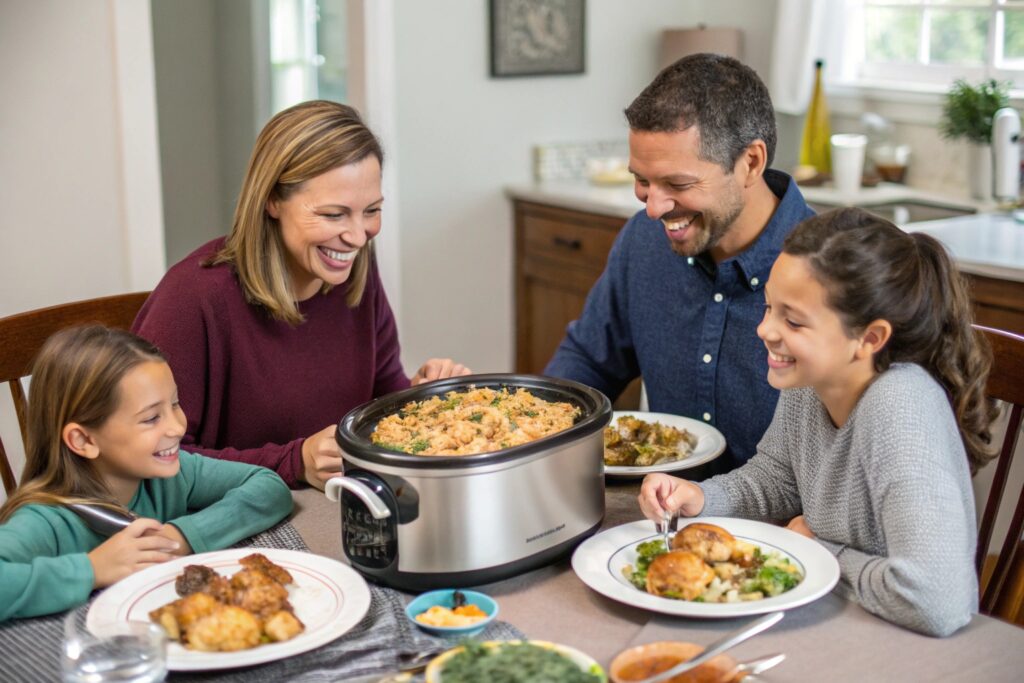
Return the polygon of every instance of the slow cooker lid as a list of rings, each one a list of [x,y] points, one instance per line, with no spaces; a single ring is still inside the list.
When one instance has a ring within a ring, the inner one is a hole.
[[[342,450],[367,461],[416,469],[461,468],[490,465],[526,457],[545,450],[556,449],[605,428],[611,418],[611,403],[604,394],[588,386],[569,380],[525,374],[480,374],[435,381],[381,397],[350,411],[339,423],[336,438]],[[581,413],[572,427],[544,438],[509,448],[473,455],[450,456],[418,455],[388,450],[374,445],[369,438],[381,419],[396,412],[411,401],[420,401],[452,391],[465,391],[471,388],[524,389],[547,401],[569,402],[580,408]]]

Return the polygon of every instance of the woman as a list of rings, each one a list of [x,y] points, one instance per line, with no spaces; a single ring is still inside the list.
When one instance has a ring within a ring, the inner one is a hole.
[[[372,240],[381,229],[381,168],[383,155],[379,142],[351,107],[326,101],[309,101],[278,113],[260,133],[240,193],[230,235],[205,244],[169,270],[141,310],[132,329],[165,352],[178,384],[180,402],[189,420],[182,445],[191,452],[263,465],[276,471],[292,487],[302,480],[318,487],[341,470],[341,452],[334,439],[337,421],[350,409],[376,397],[411,385],[401,366],[397,330],[373,257]],[[430,359],[418,370],[411,383],[470,373],[468,369],[447,359]]]

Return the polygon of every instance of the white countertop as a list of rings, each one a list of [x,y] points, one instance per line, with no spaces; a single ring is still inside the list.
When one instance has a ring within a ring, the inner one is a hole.
[[[938,220],[917,222],[902,226],[909,230],[926,232],[946,244],[964,272],[1002,279],[1024,282],[1024,224],[1018,223],[1007,213],[995,213],[995,203],[977,201],[952,193],[927,192],[896,184],[882,183],[876,187],[863,189],[855,196],[843,197],[830,187],[800,187],[807,202],[818,204],[870,206],[902,201],[917,201],[955,208],[971,209],[982,213]],[[551,181],[541,183],[514,185],[504,188],[510,198],[556,206],[568,209],[628,218],[644,207],[635,196],[632,185],[599,186],[585,181]]]

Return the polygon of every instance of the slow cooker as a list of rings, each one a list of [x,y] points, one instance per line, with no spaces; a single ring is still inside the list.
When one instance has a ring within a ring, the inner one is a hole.
[[[340,503],[343,550],[353,567],[374,582],[406,590],[478,585],[510,577],[548,563],[566,554],[598,529],[604,515],[603,430],[611,418],[611,403],[601,392],[573,381],[522,374],[483,374],[435,381],[381,397],[349,412],[339,423],[336,437],[343,453],[345,475],[329,480],[325,495]],[[571,428],[528,443],[488,453],[458,456],[425,456],[392,451],[373,444],[369,439],[378,422],[410,402],[471,388],[526,389],[544,400],[570,402],[581,410]]]

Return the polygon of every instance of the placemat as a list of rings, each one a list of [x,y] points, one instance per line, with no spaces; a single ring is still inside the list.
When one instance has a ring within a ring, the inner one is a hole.
[[[286,681],[308,683],[342,681],[349,677],[397,670],[402,655],[447,645],[449,641],[426,634],[411,624],[404,614],[405,597],[401,592],[370,584],[371,604],[367,615],[354,629],[336,640],[312,651],[273,662],[246,668],[205,672],[171,672],[167,680],[181,683],[202,682],[230,683],[246,681],[282,683]],[[15,681],[19,683],[51,683],[61,679],[60,656],[63,621],[67,613],[36,618],[15,620],[0,624],[0,681]],[[308,551],[308,547],[290,522],[285,521],[236,545],[236,547],[273,548]],[[507,623],[495,621],[478,637],[487,640],[508,640],[525,638],[520,631]],[[79,623],[83,626],[91,601],[75,610]]]

